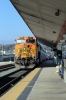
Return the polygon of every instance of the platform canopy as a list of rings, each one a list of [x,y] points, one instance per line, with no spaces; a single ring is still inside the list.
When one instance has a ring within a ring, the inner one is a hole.
[[[60,40],[61,39],[63,39],[63,34],[66,34],[66,0],[10,0],[13,5],[16,9],[20,15],[24,20],[34,35],[38,40],[39,41],[44,44],[50,47],[56,47]]]

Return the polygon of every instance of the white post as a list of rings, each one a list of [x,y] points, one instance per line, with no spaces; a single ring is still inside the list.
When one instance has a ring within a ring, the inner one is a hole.
[[[4,47],[3,49],[4,44],[3,42],[2,47],[2,61],[3,59],[3,55]]]
[[[66,59],[64,59],[64,81],[66,84]]]

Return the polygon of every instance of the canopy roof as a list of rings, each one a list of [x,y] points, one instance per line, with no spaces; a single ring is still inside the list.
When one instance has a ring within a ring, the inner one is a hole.
[[[56,47],[58,43],[60,40],[61,39],[63,38],[63,34],[65,34],[66,32],[66,0],[10,0],[13,5],[16,9],[20,15],[24,20],[34,35],[40,42],[48,46],[52,47]]]

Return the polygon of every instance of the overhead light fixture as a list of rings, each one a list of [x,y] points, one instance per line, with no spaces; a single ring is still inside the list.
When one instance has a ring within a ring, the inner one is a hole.
[[[65,38],[63,37],[61,37],[60,42],[60,43],[64,43],[65,42]]]
[[[58,45],[61,45],[63,43],[59,42]]]
[[[57,11],[55,13],[56,16],[58,16],[62,13],[61,12],[58,8]]]
[[[63,43],[66,41],[63,39],[61,39],[60,42]]]
[[[60,50],[61,50],[62,44],[60,41],[57,45],[57,49]]]
[[[57,31],[53,31],[54,35],[56,32]]]

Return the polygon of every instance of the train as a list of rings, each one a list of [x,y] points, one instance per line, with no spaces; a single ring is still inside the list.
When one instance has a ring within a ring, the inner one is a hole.
[[[25,65],[23,66],[29,65],[34,63],[36,65],[42,62],[46,56],[45,53],[45,52],[41,45],[35,37],[25,36],[21,37],[20,37],[15,40],[16,44],[15,42],[15,62],[16,64]]]

